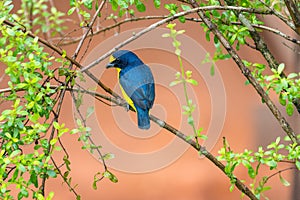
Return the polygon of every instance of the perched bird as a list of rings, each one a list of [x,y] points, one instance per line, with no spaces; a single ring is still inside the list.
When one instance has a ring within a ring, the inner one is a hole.
[[[119,82],[122,93],[125,99],[130,106],[134,108],[137,113],[138,125],[139,129],[149,129],[150,127],[149,111],[152,107],[154,102],[155,96],[155,90],[154,79],[151,71],[149,67],[142,62],[134,53],[128,50],[119,50],[112,54],[110,58],[110,62],[105,68],[109,68],[113,67],[117,69]]]

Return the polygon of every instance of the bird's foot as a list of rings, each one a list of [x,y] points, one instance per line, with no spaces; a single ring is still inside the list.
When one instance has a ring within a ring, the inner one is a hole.
[[[128,112],[130,108],[129,104],[127,102],[126,105],[125,110]]]

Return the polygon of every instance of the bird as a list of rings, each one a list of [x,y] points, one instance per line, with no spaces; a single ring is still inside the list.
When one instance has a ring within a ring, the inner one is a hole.
[[[149,111],[152,107],[155,99],[155,87],[154,78],[150,68],[145,64],[143,62],[136,54],[131,51],[127,50],[118,50],[110,56],[109,62],[106,66],[106,68],[116,68],[118,72],[118,79],[121,91],[124,98],[129,105],[136,111],[137,115],[138,127],[141,129],[150,129],[150,124]]]

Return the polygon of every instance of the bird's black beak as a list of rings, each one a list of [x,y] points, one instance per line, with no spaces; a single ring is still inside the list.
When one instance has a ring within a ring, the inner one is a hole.
[[[115,67],[114,63],[109,63],[106,65],[106,69],[110,68]]]
[[[106,69],[110,68],[115,67],[115,62],[114,64],[115,58],[111,55],[109,59],[109,63],[106,65]]]

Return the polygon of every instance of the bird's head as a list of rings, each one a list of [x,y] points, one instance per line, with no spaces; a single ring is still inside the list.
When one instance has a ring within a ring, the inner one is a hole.
[[[110,56],[109,62],[106,67],[106,68],[110,68],[113,67],[121,69],[121,70],[129,66],[135,67],[134,66],[142,65],[143,63],[134,53],[128,50],[120,50],[115,52]]]

